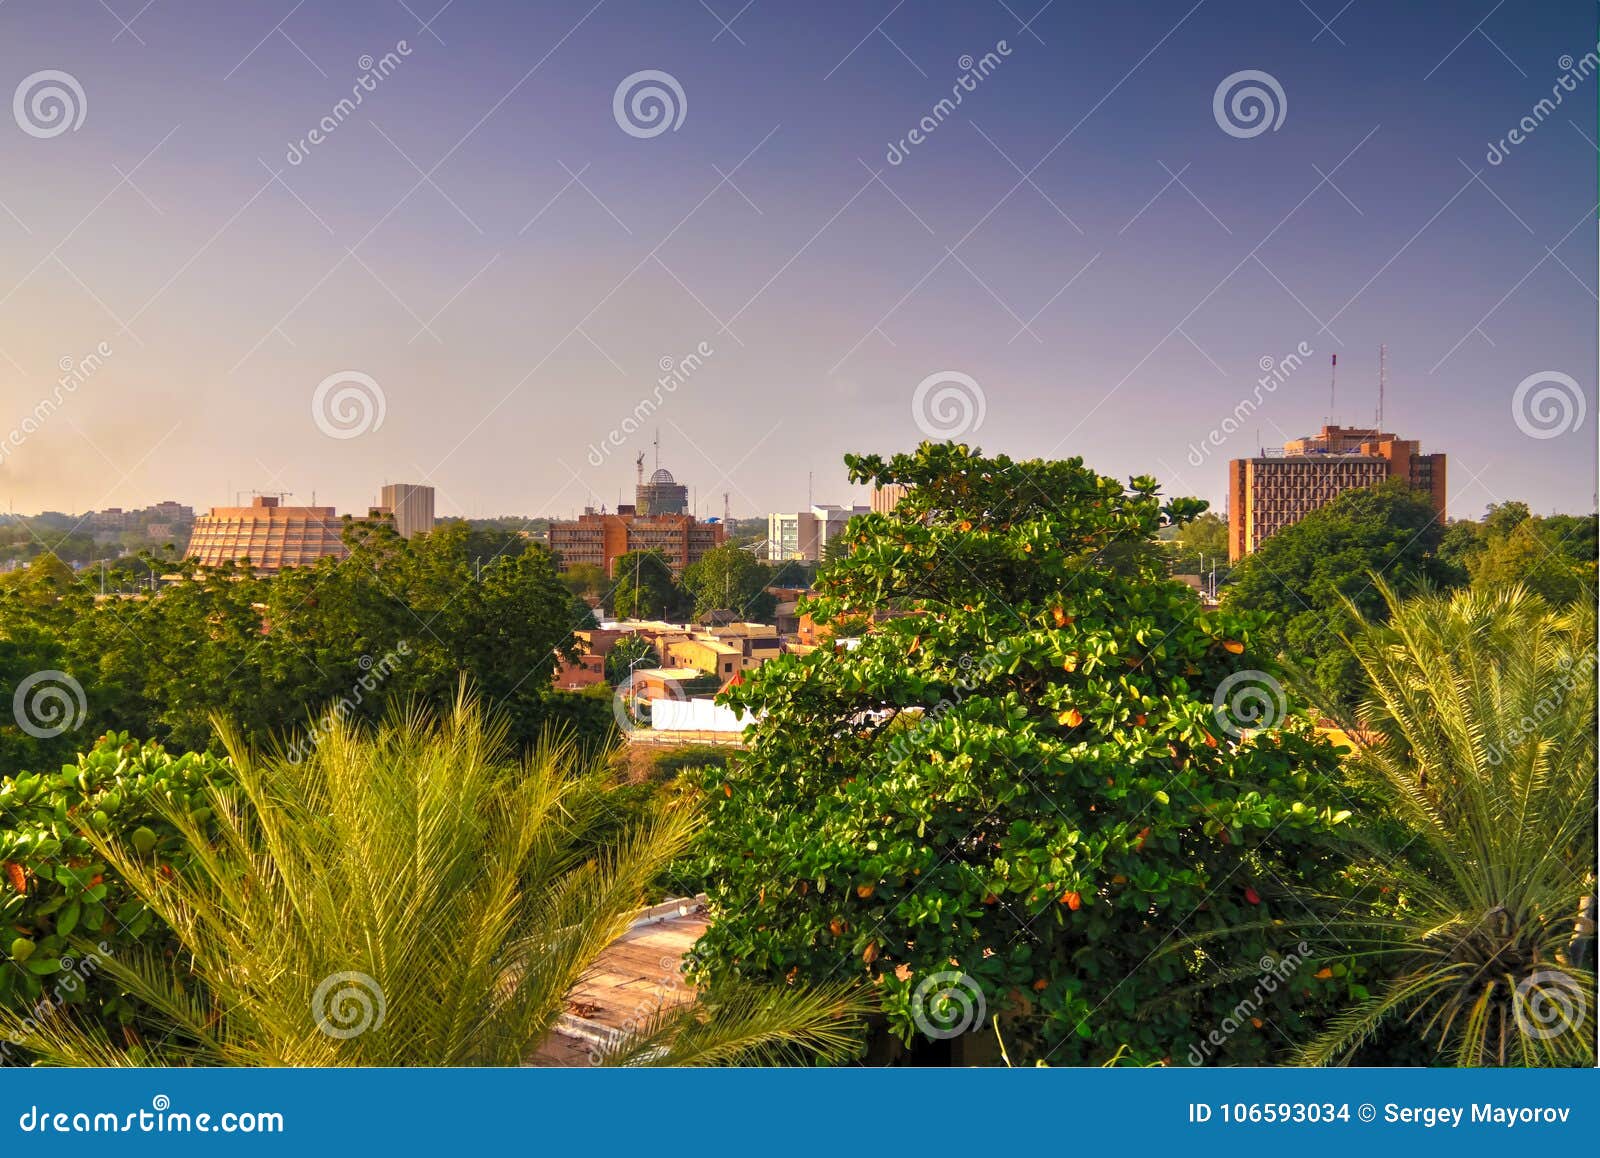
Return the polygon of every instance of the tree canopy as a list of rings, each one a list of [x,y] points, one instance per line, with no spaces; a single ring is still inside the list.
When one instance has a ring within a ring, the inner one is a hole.
[[[1195,498],[1163,501],[1149,476],[1121,483],[1071,461],[1015,461],[958,445],[925,443],[912,455],[846,457],[853,482],[911,485],[896,511],[858,519],[849,555],[824,570],[808,610],[821,623],[868,615],[876,621],[856,647],[777,658],[723,694],[733,707],[757,714],[743,756],[708,781],[713,813],[704,848],[715,919],[696,952],[707,974],[813,980],[856,974],[873,983],[895,1036],[917,1043],[989,1031],[984,1011],[996,1015],[1009,1050],[1063,1064],[1106,1061],[1122,1046],[1146,1063],[1179,1055],[1235,1008],[1264,958],[1298,971],[1296,882],[1324,887],[1337,870],[1320,842],[1347,814],[1333,777],[1335,753],[1290,713],[1255,616],[1202,610],[1192,589],[1165,578],[1163,560],[1119,548],[1147,544],[1164,525],[1187,522],[1205,507]],[[1251,1027],[1227,1040],[1228,1059],[1263,1060],[1273,1041]],[[1285,983],[1261,1015],[1291,1033],[1303,1018]],[[1178,929],[1210,935],[1205,951],[1170,951]]]
[[[771,581],[772,569],[748,551],[730,542],[713,548],[705,553],[700,560],[685,569],[682,586],[694,599],[693,614],[697,621],[703,621],[712,611],[729,611],[738,619],[759,622],[772,622],[776,601],[765,589]]]
[[[1427,496],[1397,479],[1378,486],[1349,491],[1274,536],[1236,565],[1223,595],[1228,606],[1270,613],[1273,621],[1259,639],[1269,649],[1288,654],[1309,671],[1328,696],[1349,703],[1360,687],[1357,666],[1341,638],[1354,624],[1344,601],[1351,600],[1362,615],[1380,620],[1386,605],[1372,577],[1377,575],[1402,595],[1427,587],[1451,587],[1466,581],[1464,570],[1439,555],[1444,528]]]
[[[212,714],[231,719],[252,741],[306,730],[315,713],[331,710],[371,720],[384,701],[411,698],[439,704],[452,695],[463,673],[486,700],[512,718],[519,740],[532,739],[550,713],[552,671],[560,658],[575,655],[573,597],[557,577],[553,555],[539,546],[485,563],[473,552],[469,527],[459,522],[407,541],[383,525],[353,524],[346,533],[350,556],[264,578],[245,567],[227,566],[173,583],[155,596],[98,599],[89,581],[68,581],[35,562],[25,582],[0,587],[0,694],[10,703],[21,683],[38,672],[49,677],[25,690],[69,711],[70,726],[47,736],[8,716],[0,732],[0,772],[58,766],[103,730],[118,730],[194,751],[213,744]]]

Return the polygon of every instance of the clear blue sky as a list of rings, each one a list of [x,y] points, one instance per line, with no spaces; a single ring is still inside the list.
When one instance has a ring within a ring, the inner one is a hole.
[[[534,4],[430,0],[246,0],[221,6],[174,0],[0,0],[0,99],[42,69],[68,73],[83,91],[82,125],[55,135],[0,113],[0,440],[53,391],[60,364],[106,345],[113,353],[0,460],[0,500],[20,511],[140,505],[166,497],[209,507],[252,487],[362,510],[385,479],[433,482],[445,512],[547,514],[618,499],[659,426],[663,463],[696,491],[702,512],[750,515],[817,501],[849,501],[840,455],[914,446],[917,384],[943,370],[968,375],[982,393],[983,421],[966,440],[1017,456],[1080,454],[1107,474],[1155,473],[1170,491],[1222,501],[1226,459],[1312,430],[1328,413],[1328,356],[1340,355],[1337,419],[1371,420],[1380,342],[1389,344],[1387,427],[1451,455],[1451,514],[1518,497],[1538,510],[1591,511],[1596,481],[1596,76],[1586,77],[1495,165],[1486,156],[1596,43],[1595,4],[1330,0],[969,1],[555,0]],[[1269,73],[1285,95],[1282,124],[1252,137],[1230,135],[1213,116],[1218,83],[1243,69]],[[643,69],[671,74],[684,95],[681,125],[652,137],[626,133],[613,114],[618,84]],[[317,385],[342,370],[367,374],[383,397],[383,421],[352,438],[330,438],[312,412]],[[1577,381],[1583,424],[1547,439],[1528,436],[1512,410],[1519,382],[1548,370]],[[1304,343],[1315,352],[1219,448],[1193,453],[1254,390],[1260,362]],[[623,445],[592,453],[655,388],[660,363],[703,344],[714,352]],[[1000,60],[947,117],[933,113],[974,57]],[[334,113],[372,56],[399,60],[348,115]],[[930,114],[938,125],[893,165],[888,150]],[[330,115],[338,125],[291,164],[291,147]]]

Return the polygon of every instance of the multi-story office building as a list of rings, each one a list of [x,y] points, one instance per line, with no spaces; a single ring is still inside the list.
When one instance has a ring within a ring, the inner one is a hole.
[[[230,561],[249,561],[260,574],[274,574],[286,567],[310,565],[325,557],[344,558],[348,552],[341,538],[342,522],[332,506],[282,506],[278,496],[255,496],[249,507],[216,507],[196,518],[186,554],[204,566],[215,567]]]
[[[619,506],[615,515],[589,508],[576,520],[549,522],[548,540],[551,548],[559,554],[563,571],[581,563],[601,566],[608,576],[612,576],[616,559],[627,552],[657,550],[663,554],[676,576],[726,539],[727,529],[718,522],[701,522],[688,512],[688,488],[676,482],[666,469],[657,469],[647,482],[641,477],[636,488],[636,504]]]
[[[397,483],[384,485],[381,490],[380,505],[372,514],[392,518],[395,529],[403,537],[410,538],[417,534],[431,532],[435,525],[435,488],[426,485]]]
[[[688,514],[649,516],[638,514],[633,506],[623,506],[614,514],[586,510],[577,520],[550,522],[549,545],[560,557],[563,571],[577,564],[596,564],[612,577],[616,560],[627,552],[657,550],[664,556],[675,576],[725,541],[726,529],[719,523],[700,522]]]
[[[775,562],[791,560],[820,561],[826,544],[842,532],[852,516],[870,513],[873,508],[859,505],[847,507],[824,503],[796,513],[773,513],[768,516],[768,559]]]
[[[1419,442],[1375,429],[1324,426],[1318,434],[1287,442],[1281,451],[1263,450],[1258,457],[1232,460],[1229,465],[1229,555],[1232,562],[1254,551],[1266,540],[1347,491],[1379,484],[1390,478],[1400,478],[1429,495],[1440,518],[1444,518],[1446,499],[1446,454],[1421,454]]]

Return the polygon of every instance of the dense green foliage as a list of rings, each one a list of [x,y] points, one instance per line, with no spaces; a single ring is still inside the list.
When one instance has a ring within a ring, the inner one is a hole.
[[[1491,506],[1480,523],[1464,522],[1450,526],[1440,551],[1455,559],[1469,572],[1474,589],[1490,592],[1520,583],[1554,605],[1564,605],[1582,598],[1592,599],[1596,580],[1596,516],[1533,516],[1522,502],[1508,502]]]
[[[857,519],[850,556],[825,569],[809,610],[822,623],[879,612],[880,620],[852,651],[826,649],[770,662],[724,698],[762,718],[747,734],[748,752],[709,782],[713,820],[705,841],[715,922],[699,947],[708,975],[812,980],[865,975],[879,990],[892,1032],[908,1040],[949,1019],[949,981],[999,1016],[1010,1051],[1066,1064],[1107,1060],[1124,1045],[1139,1062],[1179,1057],[1234,1013],[1265,957],[1302,967],[1299,891],[1328,890],[1342,863],[1326,844],[1349,814],[1335,781],[1335,752],[1277,706],[1262,730],[1236,738],[1250,704],[1223,682],[1236,675],[1271,690],[1271,658],[1258,644],[1259,616],[1202,612],[1192,589],[1165,578],[1161,556],[1120,547],[1147,545],[1164,524],[1186,522],[1204,507],[1197,499],[1162,501],[1149,477],[1121,484],[1073,461],[1020,461],[927,443],[912,456],[847,458],[853,481],[912,484],[895,513]],[[1275,984],[1258,1014],[1278,1027],[1270,1037],[1250,1023],[1207,1052],[1225,1060],[1260,1061],[1309,1024],[1288,983]],[[1178,931],[1213,933],[1204,950],[1168,951]]]
[[[457,523],[408,541],[384,526],[354,525],[347,533],[351,556],[265,578],[232,566],[173,584],[154,597],[98,599],[86,584],[43,572],[0,590],[0,697],[9,704],[19,681],[41,670],[65,673],[83,690],[76,727],[51,737],[32,736],[9,714],[0,718],[0,772],[49,767],[68,759],[84,738],[109,729],[155,739],[179,748],[202,749],[212,742],[211,715],[221,714],[254,740],[308,728],[313,714],[331,711],[371,720],[391,701],[447,702],[463,672],[497,709],[509,715],[521,742],[536,736],[552,713],[551,673],[559,659],[574,654],[571,632],[578,625],[572,596],[556,575],[553,555],[539,547],[481,562],[466,525]]]
[[[157,744],[114,733],[106,736],[76,762],[59,770],[22,775],[0,783],[0,920],[7,932],[0,942],[0,1007],[34,1019],[59,1016],[64,1006],[81,1019],[115,1027],[132,1021],[136,1010],[107,969],[107,959],[128,958],[136,949],[167,957],[176,944],[169,927],[111,870],[86,833],[117,837],[141,863],[160,875],[185,871],[192,856],[187,842],[169,816],[177,812],[191,818],[197,831],[208,830],[211,787],[232,784],[232,769],[226,762],[205,754],[170,755]],[[21,1060],[0,1046],[0,1062]]]
[[[340,721],[304,761],[259,754],[227,735],[237,786],[208,792],[209,817],[197,819],[192,800],[157,800],[158,811],[193,851],[184,872],[171,873],[132,840],[90,829],[94,850],[174,932],[181,968],[159,952],[107,955],[102,967],[139,1002],[130,1033],[112,1037],[100,1023],[65,1012],[31,1022],[0,1009],[0,1031],[50,1063],[112,1065],[518,1065],[545,1039],[600,953],[626,929],[654,877],[685,848],[695,825],[688,810],[655,808],[613,835],[596,854],[587,838],[607,816],[607,792],[566,743],[539,744],[522,761],[512,756],[506,730],[463,701],[437,726],[425,716],[396,717],[372,732]],[[838,984],[804,990],[727,988],[686,1009],[662,1013],[597,1059],[635,1064],[724,1064],[834,1057],[852,1046],[857,1007]]]
[[[1227,579],[1229,570],[1228,521],[1207,510],[1189,523],[1173,528],[1168,539],[1169,565],[1171,573],[1177,575],[1203,574],[1209,578],[1211,571],[1216,570],[1219,584]]]
[[[1386,606],[1371,578],[1376,573],[1403,595],[1428,587],[1449,587],[1466,581],[1465,571],[1439,556],[1444,530],[1427,496],[1396,479],[1377,487],[1349,491],[1267,540],[1259,549],[1239,561],[1223,594],[1228,606],[1269,613],[1272,622],[1257,639],[1264,648],[1293,657],[1328,694],[1345,703],[1353,702],[1360,689],[1359,668],[1340,637],[1355,623],[1346,599],[1364,616],[1380,617]]]
[[[664,555],[658,550],[627,552],[615,559],[614,580],[607,602],[616,618],[656,619],[677,622],[685,620],[693,609],[693,599],[678,583]]]
[[[1381,583],[1387,622],[1364,625],[1352,648],[1365,680],[1354,772],[1370,781],[1377,806],[1360,826],[1366,840],[1354,850],[1355,875],[1365,886],[1361,901],[1341,907],[1326,929],[1344,941],[1351,967],[1376,982],[1300,1052],[1300,1061],[1395,1061],[1393,1052],[1362,1048],[1371,1040],[1411,1039],[1426,1048],[1419,1060],[1469,1065],[1594,1065],[1594,973],[1596,637],[1594,604],[1582,600],[1560,614],[1521,588],[1415,597],[1407,602]],[[1586,951],[1578,953],[1579,917],[1585,897],[1591,904]]]
[[[772,568],[759,560],[749,551],[733,544],[724,544],[705,553],[700,560],[686,568],[683,577],[683,587],[693,598],[695,619],[702,622],[714,611],[730,612],[735,619],[759,622],[772,622],[776,600],[765,590],[772,580]]]

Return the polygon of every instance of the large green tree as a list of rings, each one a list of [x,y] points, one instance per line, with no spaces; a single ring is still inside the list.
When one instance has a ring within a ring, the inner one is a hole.
[[[1424,587],[1456,587],[1467,580],[1464,571],[1438,555],[1445,529],[1427,495],[1396,479],[1375,487],[1349,491],[1274,536],[1236,565],[1224,594],[1228,606],[1269,613],[1272,623],[1258,639],[1266,648],[1286,654],[1309,671],[1329,696],[1352,703],[1361,689],[1358,667],[1341,638],[1355,623],[1347,599],[1361,615],[1380,619],[1387,606],[1372,579],[1375,574],[1404,595]]]
[[[697,952],[708,974],[816,980],[857,974],[877,986],[893,1033],[914,1042],[968,1030],[993,1040],[980,1008],[999,1016],[1009,1050],[1068,1064],[1110,1060],[1124,1046],[1141,1062],[1182,1057],[1231,1016],[1267,958],[1299,970],[1296,887],[1327,889],[1338,868],[1320,842],[1344,817],[1332,750],[1291,715],[1251,615],[1203,612],[1192,589],[1165,578],[1162,560],[1117,548],[1147,544],[1164,524],[1189,520],[1205,505],[1196,499],[1162,500],[1148,476],[1122,484],[1073,460],[1020,462],[950,444],[924,444],[914,455],[847,457],[852,482],[912,486],[894,514],[861,517],[849,557],[824,570],[810,612],[823,624],[873,614],[879,620],[855,648],[774,659],[724,695],[729,704],[757,715],[742,756],[709,784],[713,812],[704,845],[715,919]],[[1204,1055],[1262,1061],[1279,1039],[1249,1023]],[[1275,982],[1258,1015],[1291,1035],[1304,1023],[1287,985]],[[1210,933],[1206,949],[1174,950],[1181,933]]]
[[[680,585],[664,555],[658,550],[628,552],[618,557],[613,564],[613,582],[610,594],[606,601],[617,618],[633,618],[675,620],[687,617],[693,609],[693,598]]]
[[[771,581],[772,569],[747,550],[731,543],[719,546],[705,553],[700,560],[685,569],[682,585],[694,598],[694,614],[698,622],[714,611],[730,611],[739,619],[757,622],[772,622],[776,601],[765,589]]]

